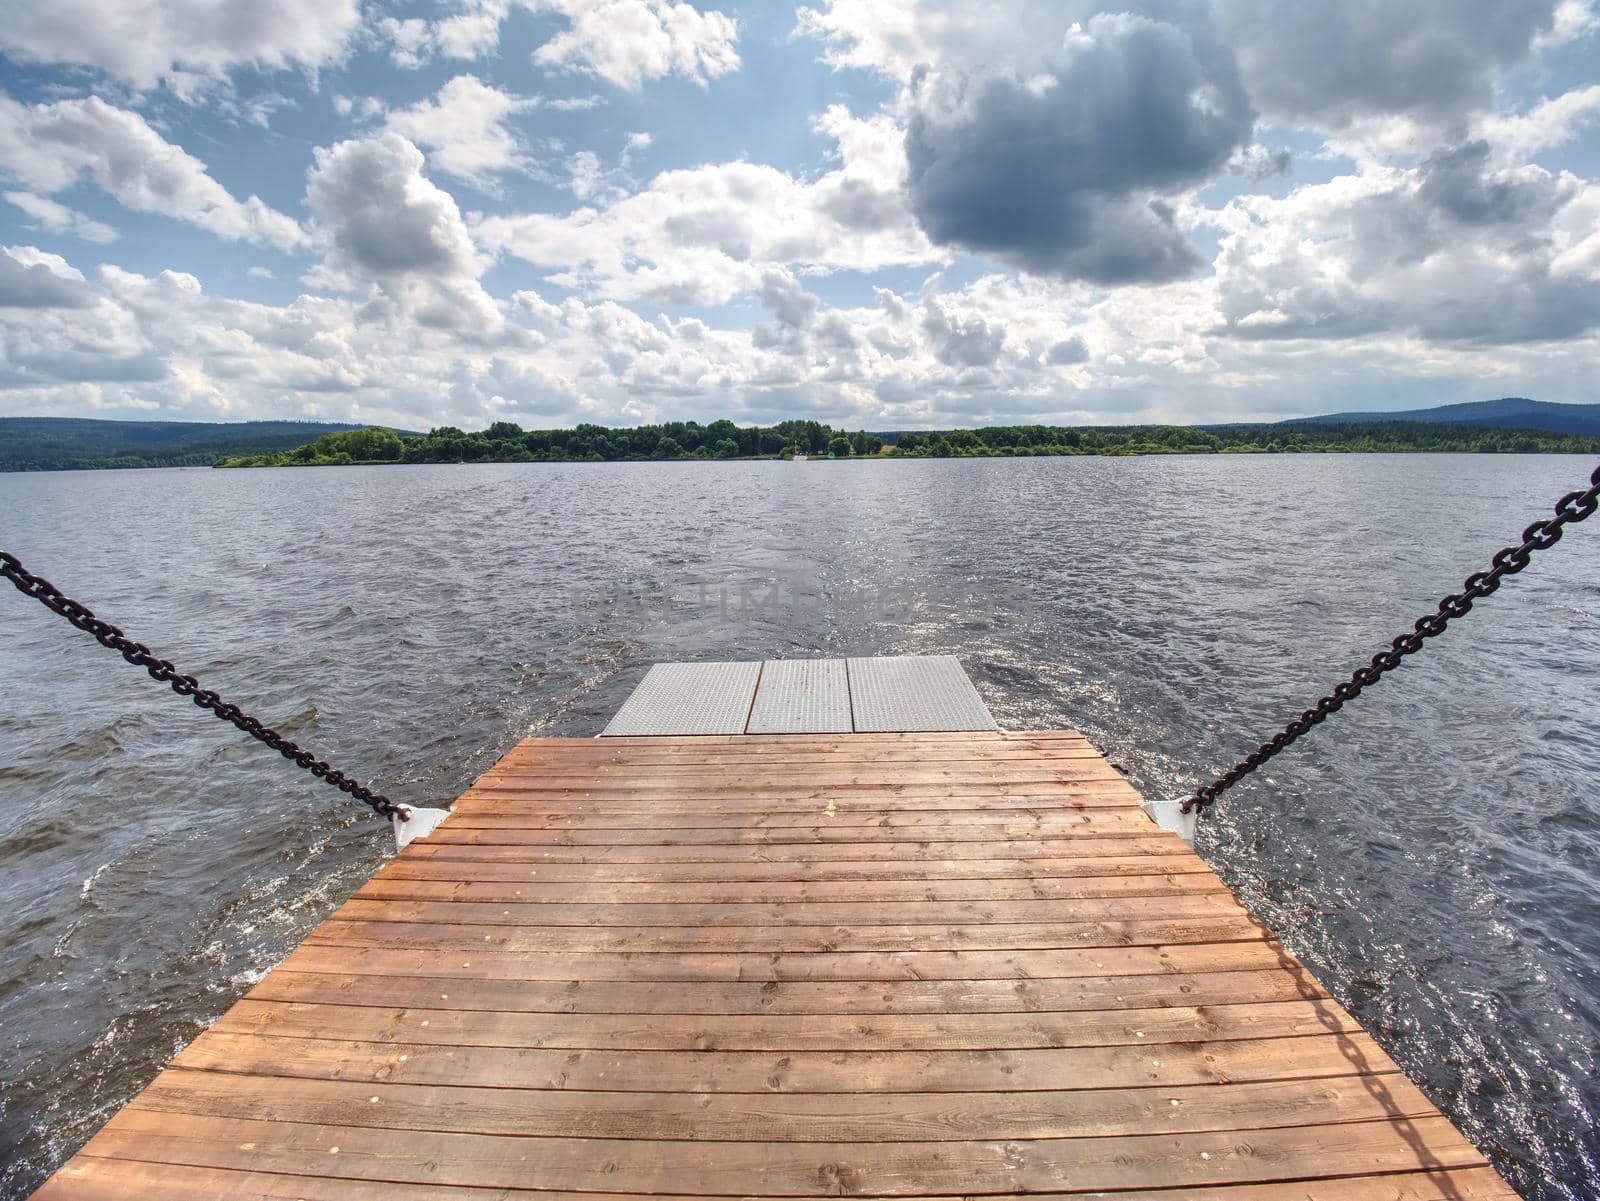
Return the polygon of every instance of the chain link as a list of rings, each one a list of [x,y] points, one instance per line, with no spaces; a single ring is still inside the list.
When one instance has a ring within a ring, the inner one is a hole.
[[[1420,652],[1427,640],[1443,633],[1453,619],[1464,617],[1476,602],[1495,593],[1505,578],[1526,569],[1533,553],[1554,546],[1562,537],[1565,526],[1582,522],[1600,509],[1600,466],[1591,475],[1589,488],[1570,492],[1554,505],[1555,516],[1531,523],[1523,532],[1521,545],[1502,549],[1492,557],[1490,570],[1474,573],[1465,580],[1462,591],[1442,598],[1435,611],[1416,620],[1413,629],[1393,639],[1389,648],[1373,656],[1369,664],[1356,669],[1351,676],[1213,782],[1197,790],[1179,806],[1183,813],[1204,809],[1215,802],[1218,795],[1282,751],[1402,663],[1404,657]]]
[[[408,818],[409,809],[362,785],[203,686],[193,676],[182,674],[172,662],[156,656],[149,648],[128,638],[118,627],[99,618],[84,605],[68,597],[48,581],[29,573],[16,557],[0,549],[0,576],[11,581],[18,590],[40,602],[76,627],[94,636],[103,646],[116,651],[129,663],[144,668],[152,678],[168,684],[176,694],[188,697],[198,707],[254,737],[325,782],[369,806],[381,816]]]

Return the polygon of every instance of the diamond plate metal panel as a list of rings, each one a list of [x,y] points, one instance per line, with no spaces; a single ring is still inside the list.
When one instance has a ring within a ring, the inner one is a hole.
[[[641,735],[714,735],[743,733],[762,666],[756,662],[732,663],[671,663],[654,665],[603,731],[604,736]]]
[[[844,660],[773,660],[765,662],[746,730],[747,734],[812,733],[849,733],[853,730],[847,668]]]
[[[956,658],[949,656],[917,657],[852,658],[847,661],[855,732],[867,733],[993,730],[999,728]]]

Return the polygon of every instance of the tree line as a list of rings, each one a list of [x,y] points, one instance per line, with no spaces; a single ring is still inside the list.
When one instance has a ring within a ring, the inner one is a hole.
[[[1001,426],[899,435],[895,453],[915,457],[955,457],[1009,455],[1149,455],[1153,454],[1426,452],[1447,453],[1600,453],[1600,437],[1468,425],[1391,421],[1249,424],[1198,426],[1063,427],[1043,425]]]
[[[403,437],[383,427],[331,433],[285,453],[236,457],[222,461],[217,466],[279,466],[398,462],[413,463],[622,461],[698,459],[778,458],[796,455],[877,456],[885,442],[881,436],[838,429],[813,421],[788,421],[765,427],[739,426],[725,419],[703,424],[694,421],[616,428],[583,423],[570,429],[526,430],[510,422],[496,422],[483,431],[469,433],[449,426],[435,428],[423,436]]]
[[[285,452],[224,458],[218,467],[347,465],[373,463],[558,462],[785,458],[793,456],[877,457],[887,448],[895,457],[930,458],[965,457],[1259,453],[1443,452],[1456,453],[1600,453],[1600,437],[1476,426],[1408,422],[1256,424],[1201,427],[1181,426],[1078,427],[1019,425],[880,435],[839,429],[814,421],[788,421],[769,426],[740,426],[723,420],[613,428],[585,423],[569,429],[525,430],[511,422],[498,422],[476,433],[445,425],[422,435],[403,436],[383,427],[333,432]]]

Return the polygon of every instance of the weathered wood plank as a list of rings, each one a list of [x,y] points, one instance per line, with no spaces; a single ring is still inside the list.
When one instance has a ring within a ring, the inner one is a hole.
[[[419,865],[395,861],[358,889],[357,898],[394,900],[521,901],[529,903],[578,904],[612,903],[698,905],[713,903],[774,905],[787,902],[939,902],[1032,899],[1085,899],[1101,897],[1165,897],[1196,894],[1229,894],[1220,881],[1207,872],[1132,874],[1081,877],[950,880],[857,880],[654,882],[582,881],[552,882],[541,877],[530,879],[525,871],[481,878],[482,870],[451,870],[449,861]]]
[[[780,982],[790,981],[831,982],[908,980],[1007,980],[1098,977],[1113,978],[1196,972],[1280,969],[1305,974],[1280,946],[1271,941],[1009,951],[917,951],[778,954],[693,951],[680,954],[612,952],[510,954],[478,948],[461,955],[439,955],[434,948],[355,947],[306,941],[282,965],[293,970],[480,980]]]
[[[521,954],[560,952],[613,952],[684,953],[715,951],[776,954],[849,951],[1050,949],[1265,940],[1268,932],[1246,916],[1219,916],[1191,919],[1132,920],[1077,923],[1035,923],[933,926],[890,925],[832,926],[715,927],[693,930],[662,928],[485,927],[461,924],[345,920],[331,917],[308,936],[308,944],[432,949],[443,952],[497,951]]]
[[[408,1085],[241,1076],[173,1068],[132,1102],[139,1110],[227,1118],[306,1122],[401,1131],[412,1129],[504,1136],[663,1140],[875,1143],[985,1139],[1061,1139],[1267,1129],[1434,1116],[1432,1104],[1400,1074],[1301,1081],[1029,1093],[857,1094],[730,1094],[714,1107],[705,1106],[698,1095],[680,1092],[600,1092]]]
[[[440,976],[367,975],[341,972],[297,972],[285,966],[269,974],[246,995],[252,1000],[390,1007],[431,1007],[519,1012],[642,1014],[826,1014],[1017,1013],[1238,1004],[1249,1002],[1326,998],[1325,990],[1307,975],[1272,969],[1186,974],[1165,972],[1143,976],[961,981],[913,980],[838,982],[795,981],[758,983],[605,981],[514,981],[475,979],[468,989]]]
[[[513,1138],[414,1130],[399,1132],[335,1125],[153,1113],[130,1107],[114,1117],[89,1145],[95,1155],[200,1166],[305,1173],[309,1164],[329,1178],[496,1188],[519,1187],[534,1179],[547,1189],[588,1191],[687,1192],[721,1196],[810,1196],[848,1192],[889,1196],[1141,1188],[1228,1184],[1415,1169],[1420,1157],[1436,1168],[1479,1167],[1484,1160],[1440,1117],[1251,1131],[1247,1140],[1233,1131],[1063,1140],[790,1144],[786,1143],[617,1140]]]
[[[232,1169],[211,1169],[82,1155],[67,1165],[52,1183],[36,1195],[39,1201],[634,1201],[635,1195],[593,1192],[580,1194],[517,1188],[497,1189],[486,1197],[482,1189],[333,1179]],[[1473,1168],[1436,1172],[1421,1172],[1278,1184],[1118,1193],[1118,1201],[1517,1201],[1516,1195],[1488,1168]],[[1030,1201],[1065,1201],[1067,1194],[1029,1193]],[[690,1196],[655,1194],[651,1201],[691,1201]],[[1021,1201],[1015,1196],[996,1196],[993,1201]],[[961,1201],[965,1198],[926,1198],[926,1201]]]
[[[836,795],[820,800],[803,801],[726,798],[682,800],[668,808],[659,804],[643,804],[632,798],[611,798],[590,795],[578,800],[517,796],[507,793],[468,793],[457,801],[452,820],[471,814],[537,816],[550,821],[577,821],[581,824],[639,826],[638,818],[649,818],[659,826],[706,820],[760,828],[764,824],[815,824],[818,814],[839,820],[901,816],[975,815],[980,821],[1064,809],[1128,807],[1132,799],[1122,787],[1108,784],[1086,789],[1064,790],[1056,796],[1013,797],[999,793],[989,796],[921,797],[909,794],[886,800],[880,794]],[[767,819],[798,817],[802,821],[774,822]]]
[[[933,780],[921,781],[841,780],[810,782],[800,770],[789,783],[770,783],[756,790],[726,779],[717,786],[685,780],[657,779],[650,784],[624,783],[614,786],[602,779],[566,782],[536,780],[501,786],[488,783],[475,787],[475,793],[506,792],[524,796],[589,798],[596,797],[635,798],[640,800],[709,799],[721,796],[757,796],[774,798],[799,799],[878,793],[886,797],[911,796],[930,798],[958,796],[1055,796],[1079,787],[1130,787],[1121,775],[1108,767],[1055,772],[1043,778],[1027,780]]]
[[[765,849],[797,845],[813,849],[837,843],[856,844],[885,842],[921,844],[935,839],[942,843],[1036,841],[1142,834],[1149,826],[1144,813],[1122,807],[1113,809],[1058,809],[1030,816],[1009,816],[997,821],[969,823],[954,820],[867,824],[820,823],[751,829],[746,827],[707,829],[679,826],[636,828],[549,827],[536,820],[510,816],[468,815],[461,824],[447,823],[428,837],[431,845],[511,845],[608,848],[698,846],[735,847],[755,845]]]
[[[1086,854],[1063,858],[940,860],[771,862],[754,857],[728,862],[640,862],[567,864],[504,856],[498,848],[492,854],[454,847],[451,854],[434,853],[417,842],[415,851],[379,870],[386,878],[455,879],[486,881],[525,880],[578,883],[779,883],[884,882],[927,881],[930,885],[984,881],[1056,881],[1088,877],[1198,874],[1216,878],[1193,853],[1167,842],[1141,854]]]
[[[1128,1046],[971,1051],[719,1052],[582,1049],[479,1048],[349,1039],[285,1037],[211,1029],[176,1057],[175,1066],[225,1073],[495,1088],[571,1089],[620,1093],[669,1090],[699,1095],[717,1093],[885,1093],[908,1094],[990,1091],[1009,1094],[1070,1089],[1149,1088],[1393,1073],[1399,1069],[1366,1033],[1301,1035],[1282,1038]]]
[[[757,793],[804,787],[851,786],[861,788],[969,784],[981,787],[1029,783],[1065,783],[1120,780],[1120,774],[1097,755],[1071,755],[1044,761],[1036,759],[995,763],[976,761],[935,764],[858,762],[712,765],[697,762],[689,769],[664,774],[660,768],[599,766],[593,770],[543,771],[493,771],[480,778],[480,784],[491,780],[509,785],[535,788],[548,784],[583,789],[615,783],[649,794],[655,790],[704,790],[711,793],[749,790]],[[738,779],[730,779],[729,766],[739,766]]]
[[[452,820],[384,867],[155,1080],[39,1192],[40,1201],[602,1201],[821,1196],[1064,1200],[1112,1192],[1122,1201],[1506,1201],[1512,1193],[1319,983],[1248,914],[1189,847],[1147,822],[1134,789],[1077,734],[974,733],[530,740],[513,749],[459,801]]]
[[[1245,917],[1244,908],[1227,892],[1210,892],[1161,897],[1128,897],[986,901],[760,902],[753,899],[745,903],[529,903],[520,899],[480,901],[460,897],[443,899],[392,899],[357,896],[335,911],[339,920],[505,926],[574,926],[591,928],[684,927],[751,927],[847,925],[858,929],[872,924],[947,925],[1102,922],[1202,917],[1217,914]]]
[[[933,860],[936,866],[950,860],[1011,858],[1020,859],[1132,855],[1142,854],[1184,856],[1189,853],[1176,835],[1110,833],[1007,841],[942,841],[790,843],[567,847],[543,843],[482,843],[470,838],[451,841],[443,837],[449,822],[427,838],[414,843],[417,857],[473,858],[506,862],[707,863],[780,862],[809,863],[821,860],[872,860],[904,863],[909,859]]]
[[[783,1015],[546,1013],[515,1013],[434,1008],[399,1008],[268,1002],[244,999],[219,1019],[214,1029],[236,1033],[270,1033],[281,1037],[369,1039],[451,1046],[715,1051],[720,1050],[798,1051],[1007,1049],[1131,1045],[1294,1037],[1318,1033],[1354,1033],[1361,1028],[1332,1000],[1301,1000],[1216,1006],[1018,1014],[947,1014],[807,1015],[802,1022]]]

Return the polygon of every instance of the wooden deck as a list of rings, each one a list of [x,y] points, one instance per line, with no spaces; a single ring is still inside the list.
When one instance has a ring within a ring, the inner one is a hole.
[[[42,1201],[305,1199],[331,1201],[619,1201],[622,1196],[1114,1196],[1125,1201],[1486,1201],[1515,1195],[1340,1006],[1240,906],[1198,856],[1143,815],[1135,791],[1079,736],[1070,732],[526,740],[458,800],[451,820],[393,860],[113,1119],[36,1196]]]

